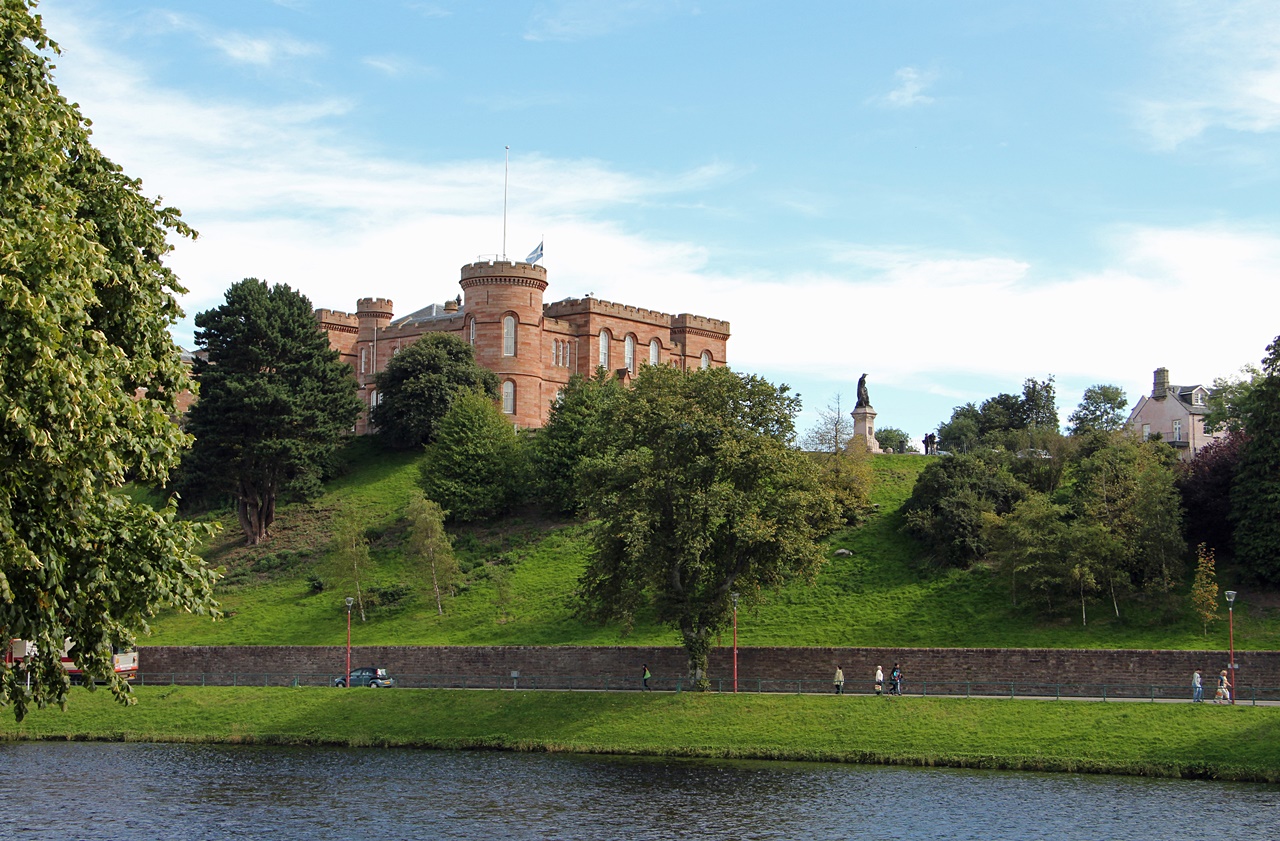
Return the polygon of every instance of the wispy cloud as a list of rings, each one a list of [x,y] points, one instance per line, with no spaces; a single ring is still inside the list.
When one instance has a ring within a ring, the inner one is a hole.
[[[898,83],[897,87],[885,94],[870,99],[872,103],[892,108],[907,108],[930,104],[935,100],[923,92],[938,79],[936,72],[919,70],[909,66],[898,70],[895,74]]]
[[[216,29],[193,16],[170,12],[166,12],[161,16],[172,28],[191,33],[204,43],[215,48],[232,61],[262,67],[269,67],[288,60],[322,54],[324,50],[321,45],[300,40],[283,33],[255,36],[240,32]]]
[[[577,41],[604,36],[654,20],[665,18],[681,10],[685,5],[684,0],[554,0],[540,4],[533,10],[524,38],[533,41]]]
[[[1239,0],[1209,4],[1182,2],[1170,6],[1168,32],[1160,57],[1162,72],[1154,90],[1138,97],[1135,108],[1138,123],[1160,150],[1171,150],[1216,128],[1247,134],[1269,134],[1280,130],[1280,17],[1272,0]]]
[[[408,76],[435,76],[439,72],[434,68],[420,63],[412,59],[395,55],[380,55],[376,56],[366,56],[361,60],[364,65],[381,72],[390,77],[396,78]]]
[[[450,16],[452,12],[442,4],[427,2],[411,2],[404,4],[406,8],[426,18],[442,18]]]

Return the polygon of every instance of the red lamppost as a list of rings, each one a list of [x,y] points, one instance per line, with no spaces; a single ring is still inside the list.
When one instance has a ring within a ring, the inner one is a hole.
[[[347,611],[347,635],[346,658],[346,678],[344,687],[350,688],[351,659],[351,619],[352,607],[354,603],[354,598],[348,596],[345,600]]]
[[[738,592],[730,592],[733,609],[733,692],[736,694],[738,690],[738,661],[737,638],[737,616]]]
[[[1231,685],[1231,704],[1235,705],[1238,689],[1238,665],[1235,660],[1234,653],[1233,622],[1233,605],[1237,595],[1237,591],[1226,591],[1225,596],[1228,603],[1229,613],[1229,657],[1228,672]]]

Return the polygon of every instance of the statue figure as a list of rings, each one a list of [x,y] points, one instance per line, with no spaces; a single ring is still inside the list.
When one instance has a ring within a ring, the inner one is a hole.
[[[857,390],[857,400],[855,408],[871,408],[866,383],[867,374],[863,373],[858,381]]]

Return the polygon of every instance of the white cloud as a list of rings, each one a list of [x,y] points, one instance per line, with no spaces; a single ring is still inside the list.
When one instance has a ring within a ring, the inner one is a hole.
[[[1155,91],[1137,97],[1136,115],[1140,125],[1159,149],[1171,150],[1217,127],[1249,135],[1280,131],[1280,22],[1273,0],[1239,0],[1207,4],[1183,1],[1166,8],[1171,31],[1160,56],[1162,75]]]
[[[576,41],[599,37],[635,26],[647,21],[664,18],[679,10],[684,4],[683,0],[554,0],[540,4],[534,9],[524,38],[531,41]]]
[[[187,15],[169,12],[162,15],[168,24],[175,29],[192,33],[203,42],[215,48],[235,62],[262,67],[269,67],[283,61],[324,53],[322,46],[297,39],[282,33],[276,33],[270,36],[252,36],[241,32],[217,30],[197,18]]]
[[[907,108],[933,103],[933,98],[924,94],[924,90],[936,81],[937,73],[930,71],[923,71],[907,66],[896,71],[895,76],[898,81],[898,86],[887,94],[873,98],[871,102],[893,108]]]

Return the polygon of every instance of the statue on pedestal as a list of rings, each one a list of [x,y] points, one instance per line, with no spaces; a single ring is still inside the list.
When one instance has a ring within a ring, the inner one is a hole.
[[[857,385],[857,401],[854,408],[871,408],[866,382],[867,374],[863,373],[860,378]]]

